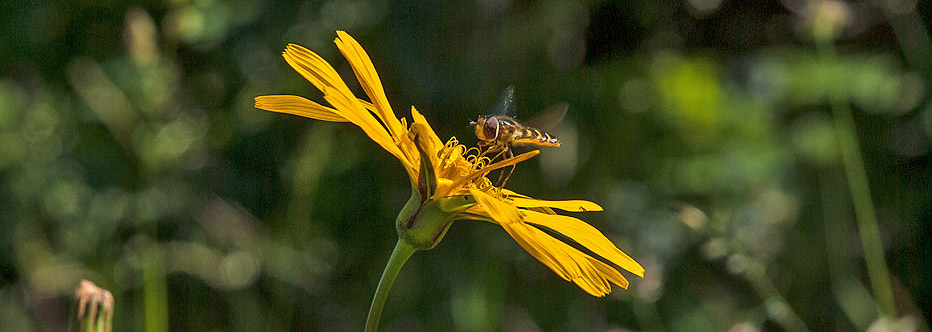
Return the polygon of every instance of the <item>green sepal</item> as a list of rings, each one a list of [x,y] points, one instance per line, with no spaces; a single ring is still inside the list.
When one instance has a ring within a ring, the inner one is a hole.
[[[412,131],[413,135],[413,139],[420,156],[420,166],[418,174],[417,189],[422,201],[429,199],[436,191],[437,185],[437,180],[434,167],[431,163],[431,157],[426,146],[426,142],[422,141],[426,138],[415,131]]]
[[[438,206],[441,210],[459,213],[464,211],[469,208],[477,204],[475,198],[469,195],[465,195],[461,196],[451,196],[437,199]]]
[[[402,209],[396,220],[396,230],[402,240],[419,250],[426,250],[434,248],[443,238],[454,220],[463,212],[470,207],[476,204],[475,200],[468,196],[454,196],[428,200],[421,205],[418,193],[414,190],[411,197]]]

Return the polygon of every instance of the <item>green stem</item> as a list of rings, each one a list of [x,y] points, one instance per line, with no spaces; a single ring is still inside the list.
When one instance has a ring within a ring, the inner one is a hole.
[[[163,332],[168,331],[167,294],[166,280],[164,266],[164,259],[162,255],[159,243],[154,241],[150,246],[144,249],[142,270],[143,286],[144,316],[145,332]]]
[[[896,317],[894,300],[889,273],[885,260],[874,208],[861,153],[859,148],[856,130],[848,99],[846,82],[842,73],[834,72],[834,77],[838,79],[829,90],[829,96],[836,126],[836,133],[855,209],[855,213],[861,242],[863,246],[868,273],[879,314],[886,317]],[[816,44],[821,57],[826,63],[830,65],[838,61],[835,49],[830,37],[816,35]]]
[[[796,332],[809,332],[808,328],[799,316],[795,312],[780,292],[774,283],[766,274],[766,268],[762,263],[748,256],[746,266],[743,272],[745,276],[764,301],[764,307],[767,314],[786,330]]]
[[[371,304],[365,328],[365,332],[375,332],[377,329],[382,310],[387,299],[390,290],[394,281],[404,264],[417,249],[399,238],[399,239],[383,272],[381,277]]]
[[[870,292],[857,278],[854,269],[850,263],[851,259],[850,249],[847,245],[851,227],[845,220],[850,220],[846,207],[845,201],[837,195],[837,189],[845,186],[843,175],[833,167],[822,167],[819,172],[819,183],[825,232],[826,256],[830,278],[832,292],[837,303],[857,331],[865,331],[877,316],[877,308]]]

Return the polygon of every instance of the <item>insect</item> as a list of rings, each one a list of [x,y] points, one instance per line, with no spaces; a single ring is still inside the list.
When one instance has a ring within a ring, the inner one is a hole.
[[[497,109],[494,115],[480,115],[477,120],[470,122],[479,141],[478,145],[484,150],[483,154],[491,152],[498,152],[492,160],[504,155],[507,159],[514,156],[512,151],[515,146],[536,146],[559,147],[561,141],[552,135],[540,129],[523,125],[507,114],[513,114],[514,106],[514,86],[509,86],[503,93],[496,107]],[[559,103],[550,106],[528,123],[537,123],[553,125],[559,122],[566,113],[569,104]],[[514,165],[503,183],[499,181],[501,187],[507,181],[514,169]]]

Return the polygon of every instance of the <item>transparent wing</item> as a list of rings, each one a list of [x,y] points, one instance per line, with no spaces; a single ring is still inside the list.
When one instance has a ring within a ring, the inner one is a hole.
[[[508,86],[503,92],[497,103],[493,107],[491,115],[500,115],[509,116],[514,115],[515,106],[514,97],[514,86]]]
[[[546,130],[554,128],[562,121],[566,114],[569,106],[567,102],[560,102],[548,106],[538,113],[532,118],[524,122],[525,125],[542,130]]]

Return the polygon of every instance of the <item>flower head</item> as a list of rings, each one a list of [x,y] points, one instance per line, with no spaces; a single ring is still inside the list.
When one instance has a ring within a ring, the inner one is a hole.
[[[603,296],[611,291],[611,282],[626,289],[629,281],[605,260],[641,277],[645,269],[620,250],[598,230],[577,218],[556,214],[553,209],[575,212],[603,210],[597,204],[586,201],[551,201],[534,199],[493,185],[486,175],[490,171],[511,166],[537,155],[537,150],[495,162],[484,156],[475,148],[465,148],[455,137],[443,142],[420,113],[412,106],[410,125],[406,118],[398,118],[390,106],[371,60],[356,40],[343,31],[338,31],[335,43],[350,64],[369,101],[357,98],[331,65],[318,55],[298,45],[289,44],[282,55],[290,65],[323,93],[323,97],[332,107],[324,106],[299,96],[283,95],[258,96],[255,107],[265,110],[296,115],[324,121],[350,122],[360,127],[373,141],[398,159],[408,174],[412,185],[412,196],[397,218],[396,227],[401,239],[418,249],[432,249],[443,237],[454,219],[484,220],[498,224],[524,249],[564,279],[575,283],[593,296]],[[561,234],[600,257],[596,258],[550,235],[548,231]]]

